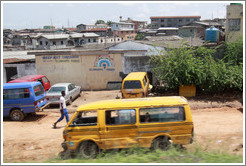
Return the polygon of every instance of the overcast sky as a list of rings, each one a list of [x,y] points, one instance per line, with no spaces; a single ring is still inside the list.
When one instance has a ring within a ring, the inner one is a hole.
[[[143,1],[139,3],[135,2],[135,3],[126,2],[128,3],[115,2],[117,3],[109,2],[98,2],[90,3],[92,2],[80,3],[68,3],[60,1],[60,3],[56,2],[34,3],[35,2],[21,3],[13,3],[3,2],[2,6],[3,8],[3,13],[2,17],[3,23],[3,28],[15,29],[32,28],[43,28],[44,25],[51,25],[51,24],[57,28],[66,27],[75,27],[79,24],[94,24],[96,20],[102,19],[106,21],[110,20],[115,22],[119,22],[119,16],[122,16],[124,20],[129,17],[133,19],[142,21],[146,21],[150,24],[150,16],[188,16],[197,15],[201,16],[201,19],[222,18],[226,18],[226,5],[230,4],[221,2],[214,3],[210,1],[201,3],[195,2],[178,2],[174,3],[170,1],[171,2],[158,2],[156,3]]]

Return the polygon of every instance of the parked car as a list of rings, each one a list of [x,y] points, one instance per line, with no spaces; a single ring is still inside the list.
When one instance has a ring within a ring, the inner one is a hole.
[[[47,91],[46,96],[47,100],[49,104],[59,104],[59,100],[61,95],[61,91],[65,91],[65,97],[66,103],[71,104],[72,104],[72,102],[76,97],[80,96],[81,91],[81,87],[79,86],[77,86],[71,83],[58,83],[56,84],[55,84]]]
[[[147,76],[147,73],[145,72],[131,72],[125,77],[122,83],[121,91],[122,95],[122,98],[133,98],[142,97],[146,97],[149,91],[151,90],[152,86],[151,84],[150,86],[150,82]]]
[[[41,110],[46,105],[47,101],[45,97],[45,92],[43,87],[41,83],[39,82],[26,82],[22,83],[5,83],[3,86],[3,115],[4,117],[8,117],[10,116],[12,120],[17,121],[22,121],[27,113],[34,113]]]
[[[39,81],[43,86],[46,92],[47,91],[49,90],[51,85],[50,86],[50,81],[48,79],[45,75],[26,75],[28,76],[24,76],[8,82],[9,83],[13,83],[26,82],[30,82]]]

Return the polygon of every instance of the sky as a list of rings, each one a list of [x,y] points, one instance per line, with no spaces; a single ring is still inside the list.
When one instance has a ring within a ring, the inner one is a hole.
[[[99,2],[93,2],[87,1],[86,3],[64,2],[65,1],[41,2],[27,1],[26,3],[12,2],[2,2],[2,24],[4,29],[13,29],[36,28],[42,28],[46,25],[52,25],[57,28],[68,27],[75,27],[80,24],[95,24],[96,20],[119,22],[119,17],[122,16],[123,20],[127,19],[129,17],[135,20],[150,22],[150,16],[191,16],[196,15],[201,16],[201,19],[224,18],[226,17],[226,5],[229,5],[228,1],[226,2],[222,2],[218,1],[214,3],[210,1],[200,3],[197,1],[184,2],[162,1],[142,1],[131,3],[131,1],[125,2],[116,1],[118,2],[111,1]]]

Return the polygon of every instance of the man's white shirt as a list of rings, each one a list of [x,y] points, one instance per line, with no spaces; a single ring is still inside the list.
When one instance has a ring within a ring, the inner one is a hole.
[[[62,95],[60,98],[60,109],[62,109],[61,106],[62,103],[63,105],[63,109],[67,108],[66,107],[66,104],[65,99]]]

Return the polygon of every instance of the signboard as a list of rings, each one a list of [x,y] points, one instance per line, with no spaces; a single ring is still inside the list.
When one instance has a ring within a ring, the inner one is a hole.
[[[43,62],[47,62],[58,63],[65,63],[63,62],[67,63],[69,62],[76,63],[80,62],[79,56],[75,55],[53,55],[49,56],[43,56],[42,58]]]

